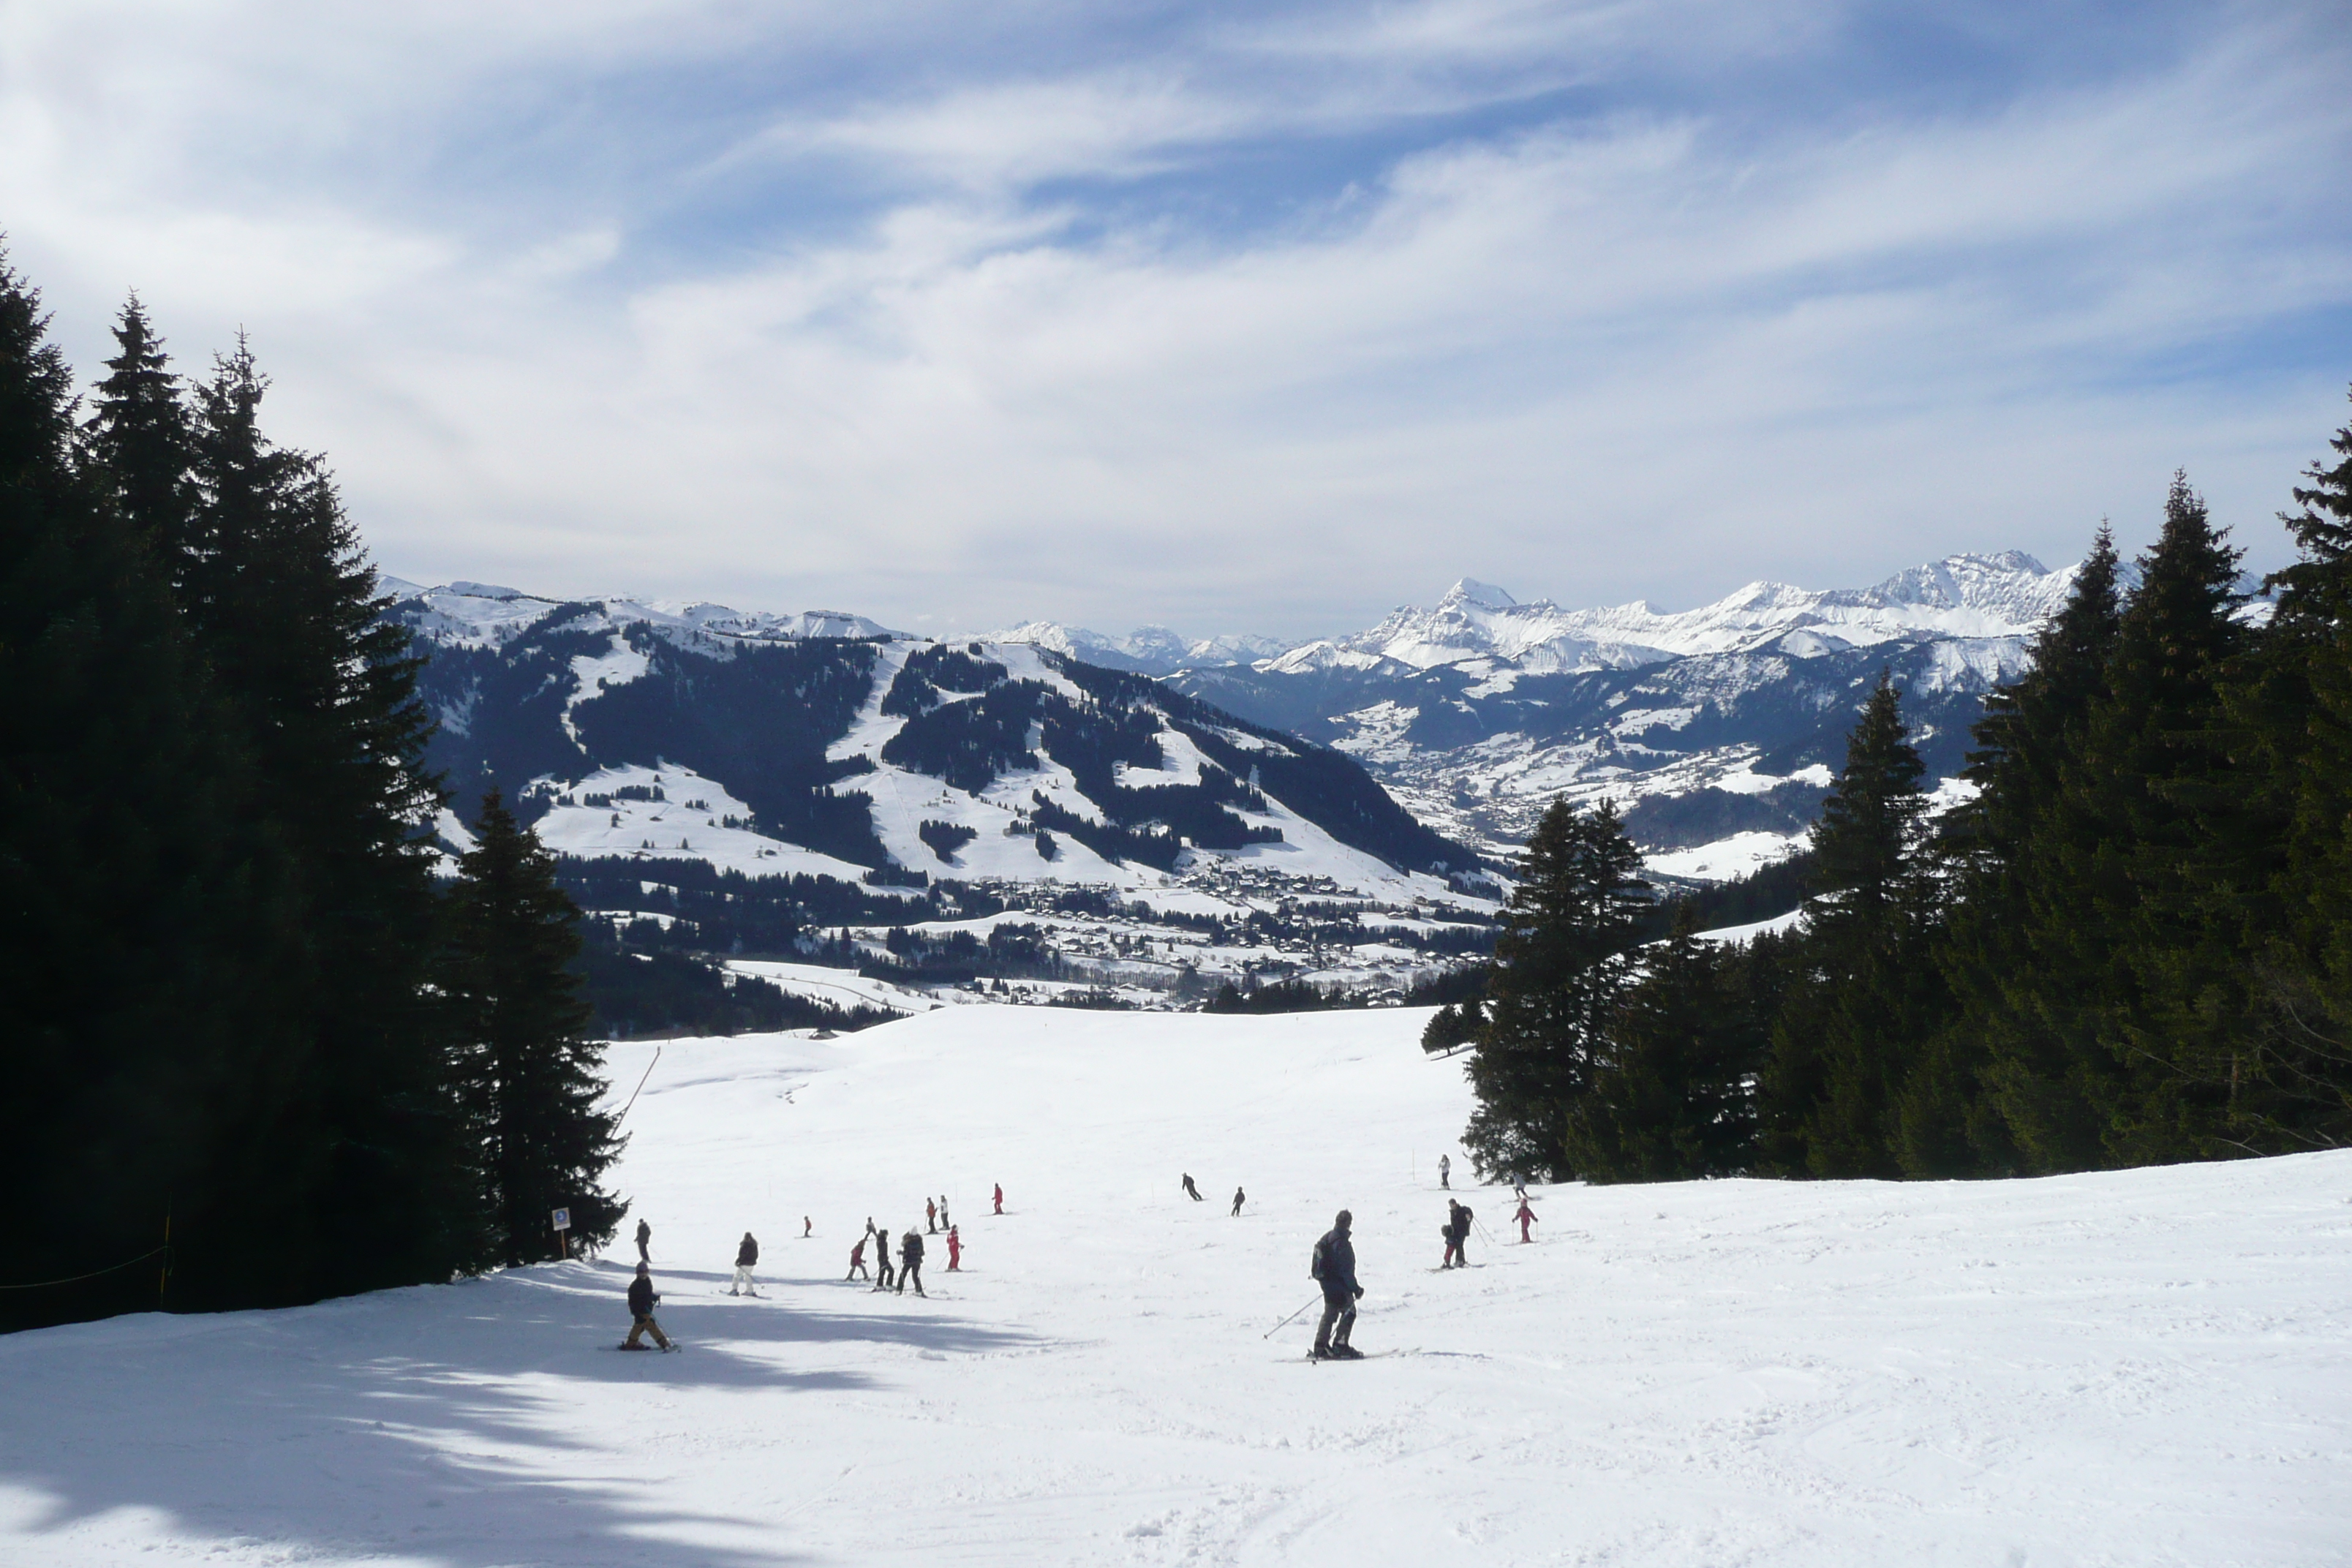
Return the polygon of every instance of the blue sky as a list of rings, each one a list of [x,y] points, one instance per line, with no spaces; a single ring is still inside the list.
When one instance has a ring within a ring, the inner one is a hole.
[[[1571,4],[1514,0],[1341,5],[246,5],[17,1],[0,14],[0,225],[85,370],[123,292],[136,286],[191,368],[246,327],[277,383],[269,408],[281,439],[326,452],[380,563],[403,576],[859,611],[912,629],[982,628],[1025,618],[1298,635],[1353,629],[1469,574],[1530,598],[1689,605],[1759,577],[1850,586],[1952,551],[2021,548],[2071,560],[2105,514],[2129,545],[2151,536],[2169,472],[2185,467],[2262,566],[2280,561],[2286,488],[2352,410],[2352,45],[2341,5]]]

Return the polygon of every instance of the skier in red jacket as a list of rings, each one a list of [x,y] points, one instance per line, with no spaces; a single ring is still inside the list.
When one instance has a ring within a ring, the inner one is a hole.
[[[949,1258],[948,1271],[959,1271],[961,1245],[958,1227],[951,1225],[947,1233],[946,1243]]]
[[[1522,1243],[1526,1244],[1531,1241],[1528,1226],[1537,1219],[1527,1199],[1523,1196],[1514,1217],[1519,1224],[1522,1233]]]
[[[996,1184],[993,1189],[993,1197],[994,1214],[1001,1215],[1003,1212],[1003,1192],[1001,1184]]]

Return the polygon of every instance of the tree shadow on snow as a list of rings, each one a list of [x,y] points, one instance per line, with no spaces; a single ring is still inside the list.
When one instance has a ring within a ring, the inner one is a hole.
[[[677,1355],[614,1353],[628,1324],[622,1265],[577,1263],[521,1269],[457,1284],[384,1292],[285,1311],[180,1318],[144,1316],[0,1338],[0,1478],[47,1500],[0,1529],[0,1539],[35,1540],[116,1509],[155,1509],[171,1515],[166,1531],[197,1551],[208,1537],[335,1556],[395,1552],[467,1568],[510,1563],[768,1564],[808,1560],[765,1521],[671,1504],[655,1480],[691,1460],[691,1452],[579,1435],[583,1384],[636,1385],[646,1395],[596,1394],[594,1420],[672,1426],[680,1419],[661,1398],[671,1390],[808,1393],[889,1389],[908,1360],[1036,1351],[1048,1342],[896,1297],[868,1315],[669,1293],[656,1316],[688,1348]],[[794,1349],[861,1342],[873,1370],[794,1369]],[[761,1544],[736,1550],[714,1542],[757,1526]],[[645,1475],[625,1470],[631,1447],[646,1455]]]

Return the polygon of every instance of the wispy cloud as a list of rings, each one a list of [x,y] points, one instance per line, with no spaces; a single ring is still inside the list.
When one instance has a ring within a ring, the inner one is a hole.
[[[2133,29],[2099,12],[1983,10],[1970,34],[1918,39],[1869,7],[1436,2],[1239,12],[1177,7],[658,7],[370,12],[331,23],[307,8],[15,6],[0,24],[0,219],[87,366],[113,301],[137,284],[188,359],[252,326],[291,437],[329,450],[377,552],[403,575],[501,576],[561,592],[617,587],[973,625],[1021,616],[1305,632],[1345,626],[1465,572],[1562,598],[1707,596],[1753,574],[1851,583],[1944,550],[2018,545],[2063,558],[2105,511],[2140,532],[2181,463],[2263,549],[2286,482],[2334,424],[2352,362],[2352,221],[2335,193],[2352,146],[2346,52],[2319,11],[2162,11]]]

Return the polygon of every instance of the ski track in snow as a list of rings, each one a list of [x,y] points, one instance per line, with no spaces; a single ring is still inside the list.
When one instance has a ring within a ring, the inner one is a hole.
[[[1470,1270],[1438,1273],[1436,1162],[1470,1107],[1459,1061],[1426,1061],[1414,1044],[1425,1010],[1220,1019],[960,1006],[842,1038],[669,1041],[627,1125],[615,1185],[653,1225],[661,1321],[688,1346],[673,1356],[610,1353],[625,1328],[622,1258],[272,1311],[81,1324],[0,1339],[0,1563],[498,1564],[2326,1564],[2352,1542],[2352,1153],[1992,1184],[1769,1183],[1538,1189],[1535,1246],[1500,1245],[1474,1234]],[[1340,1205],[1356,1215],[1371,1361],[1348,1367],[1302,1361],[1313,1313],[1261,1336],[1313,1293],[1307,1258]],[[935,1238],[923,1302],[840,1282],[868,1213],[901,1233],[944,1191],[970,1243],[962,1275]],[[724,1295],[735,1240],[747,1226],[762,1243],[757,1300]],[[1463,1193],[1496,1242],[1515,1234],[1507,1189]],[[614,1047],[612,1079],[625,1096],[653,1058],[650,1045]]]

